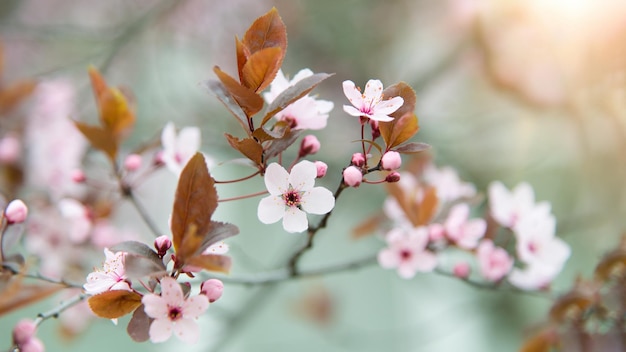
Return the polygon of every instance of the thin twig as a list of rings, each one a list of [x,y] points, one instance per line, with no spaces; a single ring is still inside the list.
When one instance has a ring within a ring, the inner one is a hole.
[[[38,326],[44,321],[51,318],[57,318],[61,313],[75,305],[81,302],[85,299],[91,295],[85,293],[81,293],[63,302],[56,307],[44,313],[40,313],[35,321],[35,325]]]
[[[143,206],[137,199],[131,189],[127,189],[124,194],[132,203],[142,219],[147,226],[148,226],[155,237],[160,237],[161,233],[157,226],[151,218],[146,210]]]

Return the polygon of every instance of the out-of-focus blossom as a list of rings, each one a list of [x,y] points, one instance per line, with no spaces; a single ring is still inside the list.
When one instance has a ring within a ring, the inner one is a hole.
[[[103,264],[103,270],[97,270],[91,273],[87,277],[87,283],[83,285],[84,289],[87,294],[93,295],[111,290],[126,290],[131,291],[130,286],[127,280],[124,266],[125,252],[120,252],[114,253],[105,247],[104,252],[106,258]]]
[[[293,167],[290,174],[278,163],[272,163],[267,167],[264,179],[266,187],[271,196],[262,199],[258,207],[258,216],[260,221],[267,224],[271,224],[283,219],[283,228],[288,232],[304,232],[308,226],[308,220],[305,212],[315,214],[326,214],[333,209],[335,202],[334,196],[328,189],[321,187],[313,187],[317,176],[317,169],[314,163],[307,161],[301,161]]]
[[[534,192],[531,186],[527,183],[519,183],[511,192],[500,182],[497,181],[490,184],[488,191],[489,195],[489,204],[492,217],[501,225],[506,227],[513,228],[519,220],[532,211],[536,211],[547,214],[550,212],[550,206],[548,202],[543,202],[535,204],[534,196]]]
[[[473,184],[461,181],[457,173],[453,168],[449,167],[436,168],[434,165],[430,164],[424,169],[424,178],[426,182],[436,188],[438,198],[441,203],[445,203],[464,198],[474,197],[477,192]]]
[[[15,326],[13,330],[13,341],[17,344],[22,344],[34,337],[37,329],[35,322],[29,319],[21,319]]]
[[[313,135],[308,135],[303,138],[298,155],[301,157],[314,154],[318,152],[321,146],[319,140]]]
[[[447,237],[457,245],[462,248],[467,249],[474,249],[477,245],[479,240],[484,236],[486,229],[486,223],[484,219],[475,219],[469,220],[470,209],[468,204],[462,203],[454,206],[451,209],[447,219],[444,224]]]
[[[20,159],[21,155],[21,144],[19,138],[14,134],[9,134],[0,139],[0,164],[14,164]]]
[[[465,262],[460,262],[456,264],[455,264],[453,268],[453,275],[461,279],[465,279],[469,277],[471,269],[469,263]]]
[[[17,224],[21,223],[25,221],[28,214],[28,208],[24,202],[19,199],[15,199],[10,202],[7,206],[4,212],[4,216],[9,224]]]
[[[181,288],[177,281],[170,277],[163,277],[161,280],[161,295],[151,294],[146,294],[142,299],[145,312],[149,317],[154,319],[150,325],[149,334],[150,340],[154,343],[158,343],[166,341],[170,338],[173,332],[181,341],[191,344],[196,343],[200,336],[200,330],[195,320],[208,309],[209,301],[207,297],[203,295],[194,296],[185,299]]]
[[[357,88],[354,82],[347,80],[343,82],[343,90],[345,95],[353,106],[344,105],[343,108],[345,112],[352,116],[361,117],[365,117],[372,120],[381,121],[391,121],[394,119],[389,116],[403,105],[404,101],[402,97],[394,97],[387,100],[383,100],[383,83],[379,80],[369,80],[366,84],[365,89],[363,93]]]
[[[361,170],[354,166],[348,166],[343,172],[343,179],[346,184],[351,187],[357,187],[361,184],[363,177]]]
[[[141,155],[137,154],[129,154],[124,160],[124,168],[128,171],[133,172],[138,170],[142,165],[143,160],[142,159]]]
[[[306,95],[290,105],[275,115],[276,120],[288,122],[292,129],[305,129],[318,130],[326,127],[330,111],[334,108],[334,104],[329,101],[316,99],[308,95]],[[308,69],[303,69],[298,72],[290,82],[280,69],[270,87],[270,91],[263,94],[264,98],[268,104],[272,102],[285,90],[305,78],[313,75],[312,71]]]
[[[68,229],[69,227],[68,238],[75,243],[80,243],[85,241],[91,233],[92,225],[88,209],[80,202],[74,199],[69,198],[66,198],[59,200],[58,205],[61,214],[67,221]]]
[[[406,279],[412,278],[418,272],[430,272],[437,266],[437,259],[436,255],[426,249],[429,239],[428,230],[424,227],[410,229],[394,228],[385,237],[388,247],[380,251],[378,255],[378,262],[384,268],[391,269],[396,268],[399,276]]]
[[[512,267],[514,261],[503,248],[496,247],[491,240],[486,239],[481,241],[477,249],[477,256],[481,273],[484,278],[489,281],[498,281],[508,274]]]
[[[187,163],[199,149],[201,141],[200,129],[196,127],[183,127],[177,135],[174,123],[170,122],[163,128],[161,139],[163,150],[161,154],[161,160],[172,173],[179,175]]]

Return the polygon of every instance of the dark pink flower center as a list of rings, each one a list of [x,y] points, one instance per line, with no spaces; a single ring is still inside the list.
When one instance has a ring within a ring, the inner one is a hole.
[[[405,261],[410,260],[413,254],[412,252],[406,249],[404,249],[400,251],[400,257],[402,261]]]
[[[529,242],[528,245],[528,250],[532,253],[536,253],[538,250],[539,249],[537,245],[533,242]]]
[[[169,309],[168,316],[171,321],[176,321],[183,317],[182,310],[180,307],[169,307]]]
[[[296,118],[288,115],[289,116],[285,116],[281,119],[284,121],[288,124],[291,129],[293,129],[297,127],[297,122],[298,122]]]
[[[300,193],[295,190],[291,189],[290,190],[283,194],[283,196],[282,196],[286,206],[291,207],[297,207],[300,205],[301,201],[301,197]]]

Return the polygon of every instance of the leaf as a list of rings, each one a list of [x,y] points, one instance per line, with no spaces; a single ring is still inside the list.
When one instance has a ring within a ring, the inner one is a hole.
[[[158,255],[152,248],[145,244],[141,242],[135,241],[126,241],[119,243],[109,249],[113,252],[124,252],[137,255],[155,260],[156,260],[162,263]]]
[[[268,48],[277,47],[282,49],[283,56],[287,48],[287,37],[286,28],[277,10],[274,6],[270,11],[255,20],[246,32],[243,38],[243,44],[249,51],[252,54],[263,49]],[[282,64],[282,58],[280,64]]]
[[[88,299],[88,303],[93,313],[102,318],[111,319],[115,319],[123,316],[137,309],[141,304],[142,296],[132,291],[120,290],[111,290],[93,296]]]
[[[302,131],[300,130],[290,130],[283,138],[277,139],[271,142],[270,146],[266,150],[265,156],[265,160],[268,160],[280,154],[290,146],[297,140],[300,135]]]
[[[390,149],[401,144],[409,139],[417,133],[419,129],[417,116],[413,113],[409,112],[400,117],[388,122],[379,122],[379,126],[380,132],[387,146],[387,149]]]
[[[186,261],[186,265],[202,268],[209,271],[213,271],[225,273],[228,273],[230,270],[232,262],[230,257],[222,255],[206,254],[197,255],[190,258]]]
[[[263,155],[263,147],[255,139],[249,138],[240,139],[229,134],[225,133],[227,140],[230,145],[256,164],[258,165],[262,165]]]
[[[108,88],[108,86],[98,70],[94,66],[90,66],[88,70],[88,75],[89,73],[92,88],[95,98],[99,105],[101,104],[100,102],[101,98],[105,92]]]
[[[131,279],[136,279],[148,276],[156,276],[161,274],[166,273],[166,267],[160,259],[156,261],[151,258],[135,254],[127,253],[124,257],[124,266],[125,272],[127,277]]]
[[[74,120],[75,125],[79,130],[88,140],[93,148],[97,149],[105,153],[113,162],[116,158],[118,147],[118,142],[113,134],[109,130],[101,128],[102,127],[88,125]]]
[[[201,253],[202,252],[212,245],[225,239],[237,235],[239,231],[238,227],[232,224],[228,223],[224,223],[215,221],[211,221],[211,225],[210,230],[205,236],[203,240],[202,244],[197,253]]]
[[[283,138],[290,130],[289,124],[284,121],[278,121],[274,126],[272,130],[268,130],[263,126],[256,129],[255,130],[252,135],[254,138],[258,139],[260,143],[277,139]]]
[[[241,40],[236,36],[235,39],[236,48],[236,52],[238,68],[238,73],[240,81],[243,81],[243,68],[245,64],[247,61],[247,57],[250,56],[250,53]]]
[[[397,152],[406,154],[409,153],[417,153],[429,150],[431,146],[425,143],[421,143],[413,142],[412,143],[408,143],[400,146],[394,149]]]
[[[209,172],[203,155],[198,151],[190,160],[181,172],[174,200],[171,223],[171,229],[173,236],[173,242],[178,262],[182,265],[185,259],[195,253],[201,244],[205,234],[210,230],[210,219],[217,206],[217,192],[214,186],[214,181]]]
[[[407,84],[404,82],[400,82],[386,88],[383,92],[383,96],[385,100],[391,99],[391,98],[399,96],[403,98],[404,102],[400,108],[390,115],[392,117],[397,118],[407,114],[408,113],[413,113],[415,109],[417,100],[415,91]]]
[[[536,334],[525,340],[519,352],[550,352],[555,345],[557,341],[557,337],[554,331],[547,329]]]
[[[377,229],[380,223],[384,221],[384,216],[381,214],[375,214],[377,215],[370,216],[360,223],[352,230],[351,235],[351,239],[359,239],[371,234]]]
[[[27,306],[44,299],[57,292],[65,288],[63,285],[54,285],[23,284],[22,280],[22,276],[13,276],[7,283],[2,285],[2,289],[0,292],[0,316],[8,313],[14,310]]]
[[[437,210],[438,203],[438,199],[437,195],[436,188],[432,187],[427,187],[424,191],[423,199],[419,205],[419,208],[416,226],[422,226],[428,224],[435,214]]]
[[[219,81],[214,80],[210,80],[205,83],[209,90],[214,93],[220,102],[237,118],[240,123],[247,121],[247,117],[241,106],[237,103],[233,96],[228,91],[224,84]],[[248,129],[246,125],[242,124],[243,128],[248,132]]]
[[[109,129],[116,138],[120,138],[124,132],[131,128],[135,122],[135,118],[134,113],[131,109],[125,96],[119,89],[111,88],[103,92],[100,96],[100,118],[105,128]]]
[[[263,49],[252,54],[248,59],[243,68],[242,84],[255,92],[259,92],[261,91],[271,84],[277,73],[280,68],[283,56],[282,49],[277,47]]]
[[[246,118],[244,120],[254,115],[261,110],[264,104],[263,100],[254,90],[242,85],[229,75],[222,71],[218,66],[214,66],[214,72],[235,101],[245,113]]]
[[[332,76],[334,74],[318,73],[305,78],[299,81],[294,85],[287,88],[270,103],[266,113],[261,123],[261,126],[265,124],[277,113],[283,110],[289,105],[307,94],[323,81]]]
[[[37,83],[32,80],[25,80],[14,83],[8,87],[4,88],[0,92],[0,113],[4,113],[8,112],[14,108],[18,105],[25,99],[30,96],[36,87]]]
[[[153,319],[148,316],[145,312],[143,304],[135,310],[128,324],[127,328],[127,332],[133,341],[138,342],[146,342],[149,338],[149,331],[150,325]]]

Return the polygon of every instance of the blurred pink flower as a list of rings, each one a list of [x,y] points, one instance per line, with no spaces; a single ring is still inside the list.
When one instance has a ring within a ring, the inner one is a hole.
[[[548,202],[543,202],[535,204],[534,196],[534,192],[531,186],[527,183],[519,183],[511,192],[500,182],[497,181],[490,184],[488,192],[489,194],[489,204],[492,217],[501,225],[506,227],[513,228],[520,219],[532,211],[537,207],[536,211],[542,212],[548,214],[550,211],[550,206]]]
[[[446,231],[447,237],[461,248],[466,249],[472,249],[476,247],[479,241],[484,235],[487,227],[484,219],[475,219],[469,220],[470,209],[468,204],[463,203],[453,206],[444,225]]]
[[[513,265],[513,260],[503,248],[496,247],[490,239],[484,239],[479,245],[476,253],[478,260],[481,273],[484,278],[489,281],[498,281],[508,274]]]
[[[453,168],[448,166],[439,168],[432,164],[429,164],[424,171],[424,180],[429,184],[436,188],[438,198],[441,203],[447,203],[462,198],[468,198],[472,197],[476,194],[476,190],[473,184],[461,181],[457,173]]]
[[[387,234],[385,240],[389,246],[380,251],[378,255],[378,261],[381,267],[388,269],[396,268],[399,276],[405,279],[410,279],[418,272],[430,272],[437,266],[437,259],[436,255],[426,249],[429,239],[428,231],[426,227],[419,227],[410,229],[394,228]]]
[[[184,167],[194,154],[199,151],[201,140],[200,129],[196,127],[183,127],[177,135],[175,126],[171,121],[162,130],[161,140],[163,151],[161,155],[161,160],[169,170],[178,176]]]

